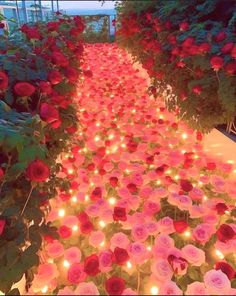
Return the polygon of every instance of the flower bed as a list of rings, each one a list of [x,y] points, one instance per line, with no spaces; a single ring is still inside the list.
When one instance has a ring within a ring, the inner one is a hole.
[[[152,84],[149,91],[156,96],[164,94],[167,106],[170,111],[175,112],[183,119],[194,128],[204,131],[208,131],[219,124],[225,123],[233,119],[236,113],[236,73],[235,2],[218,0],[192,1],[185,0],[180,2],[175,0],[171,1],[159,0],[161,1],[127,1],[117,5],[120,13],[118,30],[117,34],[120,44],[129,50],[136,60],[140,61],[152,79]]]
[[[7,293],[18,293],[17,289],[10,292],[12,285],[20,280],[25,273],[27,286],[33,279],[32,267],[39,265],[39,257],[37,253],[41,247],[42,237],[49,235],[53,237],[58,237],[55,227],[51,227],[46,221],[46,213],[50,209],[49,200],[55,196],[58,189],[63,191],[69,190],[70,182],[65,178],[57,177],[62,168],[58,156],[69,149],[72,136],[77,129],[78,120],[76,111],[73,104],[73,99],[77,93],[77,86],[81,72],[80,63],[83,52],[83,44],[80,38],[85,26],[79,17],[69,18],[60,16],[58,19],[47,23],[37,23],[32,26],[25,25],[12,37],[5,32],[0,41],[0,163],[0,279],[0,291]]]

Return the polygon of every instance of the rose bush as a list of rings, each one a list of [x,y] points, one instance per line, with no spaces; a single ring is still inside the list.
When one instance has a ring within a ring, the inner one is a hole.
[[[47,213],[50,208],[49,199],[54,197],[59,189],[66,194],[70,188],[70,180],[59,176],[62,169],[59,157],[62,152],[68,151],[73,133],[77,130],[78,120],[74,102],[77,92],[77,87],[81,74],[80,66],[83,52],[83,43],[81,37],[84,27],[82,20],[78,17],[60,17],[48,23],[36,23],[30,26],[26,24],[13,36],[6,33],[0,37],[0,197],[0,291],[7,293],[18,293],[17,289],[10,291],[13,284],[19,281],[25,274],[26,282],[26,292],[33,278],[33,270],[41,261],[38,252],[41,247],[43,237],[53,238],[68,237],[66,230],[61,228],[59,232],[46,219]],[[59,247],[52,244],[48,251],[58,257]],[[39,281],[50,280],[49,276],[42,279],[39,268],[37,277]],[[50,271],[46,265],[43,270]]]
[[[236,7],[235,1],[231,0],[224,2],[220,0],[213,1],[209,0],[201,1],[196,0],[192,1],[184,0],[179,6],[179,1],[123,1],[117,4],[119,13],[117,24],[118,28],[117,35],[119,44],[129,50],[135,61],[139,61],[148,72],[151,78],[150,92],[155,96],[164,95],[166,105],[170,111],[175,112],[180,118],[185,120],[191,127],[204,131],[208,131],[217,125],[231,121],[236,116],[236,105],[235,101],[236,91],[236,64],[235,11]]]

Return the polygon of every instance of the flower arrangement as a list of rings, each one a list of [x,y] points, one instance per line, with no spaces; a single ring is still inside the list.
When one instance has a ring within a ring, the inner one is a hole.
[[[236,94],[236,60],[235,19],[235,2],[230,0],[225,2],[219,0],[213,1],[209,0],[199,1],[168,1],[125,1],[118,3],[119,14],[117,35],[119,43],[130,51],[135,60],[141,62],[143,66],[148,72],[152,80],[149,90],[155,96],[164,94],[166,105],[170,111],[174,112],[182,119],[195,129],[207,132],[217,125],[232,121],[236,114],[235,98]]]
[[[73,133],[77,130],[78,121],[77,111],[74,107],[74,101],[77,95],[77,85],[82,73],[80,67],[83,51],[83,45],[81,35],[84,29],[84,25],[80,17],[60,17],[47,23],[36,23],[32,25],[25,24],[14,36],[9,36],[7,31],[1,36],[0,51],[0,189],[0,291],[11,294],[18,293],[17,289],[10,291],[13,284],[19,281],[25,275],[28,287],[33,278],[32,267],[39,265],[40,260],[38,252],[41,247],[42,237],[48,235],[58,237],[56,228],[51,226],[46,220],[47,213],[50,208],[49,200],[55,196],[59,188],[65,190],[69,188],[70,183],[67,179],[58,177],[61,167],[59,155],[69,149]],[[2,22],[0,27],[5,28]]]

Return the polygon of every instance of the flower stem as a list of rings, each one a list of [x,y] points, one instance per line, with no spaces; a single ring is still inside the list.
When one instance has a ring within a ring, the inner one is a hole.
[[[140,271],[138,266],[137,270],[138,274],[137,279],[137,293],[139,296],[140,284]]]
[[[22,216],[25,210],[30,198],[34,188],[34,186],[32,186],[26,201],[23,208],[21,213],[20,216]]]

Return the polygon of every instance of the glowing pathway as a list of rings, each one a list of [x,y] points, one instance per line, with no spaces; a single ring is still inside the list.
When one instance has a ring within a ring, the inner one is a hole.
[[[93,75],[88,71],[78,92],[78,109],[81,127],[79,134],[75,136],[75,143],[70,155],[64,155],[62,177],[69,176],[71,180],[70,190],[66,192],[58,192],[58,198],[51,203],[52,207],[48,219],[57,227],[60,237],[57,241],[47,236],[41,255],[42,261],[37,272],[29,294],[88,295],[108,294],[113,295],[157,294],[166,295],[182,295],[185,291],[187,295],[214,294],[223,295],[236,294],[229,281],[234,277],[233,264],[236,247],[236,229],[233,218],[233,211],[236,195],[236,182],[229,180],[228,176],[232,169],[231,165],[220,163],[203,154],[200,137],[164,109],[164,103],[146,95],[147,81],[140,72],[133,67],[125,52],[110,44],[102,45],[87,45],[83,68],[92,71]],[[222,272],[222,261],[228,262],[227,271]]]

